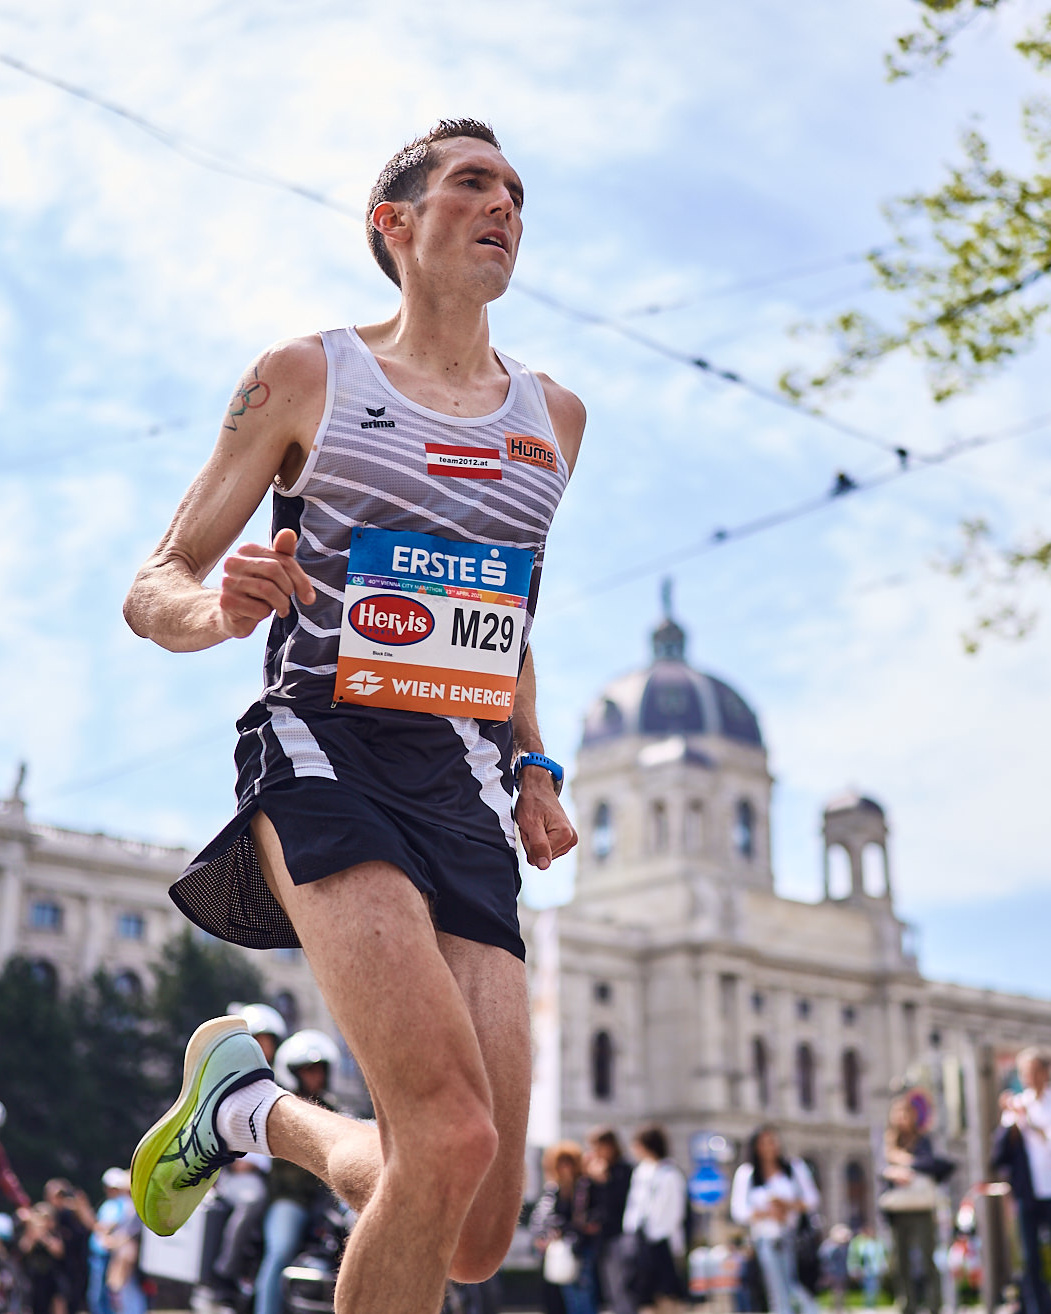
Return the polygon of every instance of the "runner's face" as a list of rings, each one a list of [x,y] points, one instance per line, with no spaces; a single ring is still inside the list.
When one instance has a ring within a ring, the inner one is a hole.
[[[440,160],[429,176],[425,197],[414,213],[414,241],[410,259],[422,271],[451,275],[459,285],[479,288],[487,301],[502,294],[510,278],[521,237],[523,189],[521,180],[499,151],[486,142],[469,138],[456,138],[436,145]]]

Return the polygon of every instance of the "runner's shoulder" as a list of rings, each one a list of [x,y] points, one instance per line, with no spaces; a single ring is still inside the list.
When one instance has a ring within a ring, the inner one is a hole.
[[[542,387],[555,434],[563,455],[572,471],[576,461],[586,422],[586,409],[578,396],[543,373],[539,371],[536,376]]]
[[[257,372],[258,378],[265,379],[272,393],[293,392],[300,396],[320,388],[323,393],[326,387],[327,367],[326,357],[320,334],[282,339],[266,347],[248,367],[248,373]]]

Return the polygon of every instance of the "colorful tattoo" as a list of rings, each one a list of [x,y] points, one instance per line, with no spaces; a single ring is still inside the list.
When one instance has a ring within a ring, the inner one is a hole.
[[[270,395],[270,387],[258,377],[258,367],[255,367],[250,376],[246,375],[239,384],[231,400],[226,421],[223,427],[232,431],[238,431],[237,419],[243,416],[250,409],[257,409],[266,404]]]

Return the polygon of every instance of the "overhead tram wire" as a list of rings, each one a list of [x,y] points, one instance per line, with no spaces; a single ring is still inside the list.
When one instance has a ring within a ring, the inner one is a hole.
[[[667,569],[686,560],[708,553],[728,543],[747,538],[823,511],[846,496],[875,489],[921,470],[933,469],[970,452],[1034,432],[1051,425],[1051,411],[990,434],[980,434],[956,440],[926,458],[922,464],[903,464],[867,478],[856,479],[842,470],[836,473],[830,486],[824,493],[727,528],[715,528],[702,540],[588,584],[577,594],[563,599],[553,598],[544,608],[545,616],[562,613],[576,608],[583,597],[610,590]]]
[[[67,80],[42,71],[4,52],[0,52],[0,63],[117,116],[190,161],[218,173],[286,192],[363,222],[364,214],[315,190],[254,166],[250,166],[173,130],[162,127],[138,113]],[[911,459],[922,460],[926,458],[886,439],[829,416],[816,408],[795,401],[780,392],[717,365],[708,358],[671,347],[612,318],[571,307],[539,289],[515,280],[510,287],[567,317],[608,329],[665,357],[697,369],[722,382],[742,388],[754,396],[791,413],[803,415],[839,433],[892,453],[903,466]]]
[[[818,262],[719,286],[678,300],[635,307],[620,312],[615,318],[621,319],[638,318],[666,313],[685,308],[723,297],[761,290],[801,278],[808,277],[865,262],[884,253],[881,248],[873,248],[866,252],[848,254],[835,259]]]
[[[798,415],[804,415],[828,428],[894,455],[903,466],[913,459],[924,462],[927,458],[900,445],[828,415],[817,408],[798,402],[772,388],[749,379],[737,372],[720,367],[706,357],[670,346],[608,316],[570,306],[537,288],[517,280],[512,286],[529,297],[567,316],[589,324],[607,329],[641,345],[669,359],[695,368],[713,378],[740,388],[762,400]]]

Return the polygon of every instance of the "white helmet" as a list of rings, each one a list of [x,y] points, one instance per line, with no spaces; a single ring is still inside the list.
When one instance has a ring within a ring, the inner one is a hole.
[[[278,1082],[288,1089],[295,1090],[298,1085],[296,1074],[300,1068],[318,1062],[326,1063],[331,1071],[339,1062],[340,1057],[337,1045],[327,1034],[318,1030],[306,1029],[295,1033],[281,1044],[277,1051],[274,1062],[274,1070]]]
[[[7,1113],[5,1105],[0,1101],[0,1128],[2,1128],[7,1119]]]
[[[231,1004],[228,1010],[228,1015],[239,1016],[245,1021],[252,1036],[267,1034],[273,1035],[279,1043],[287,1037],[287,1026],[280,1013],[270,1005],[259,1003],[252,1004]]]

